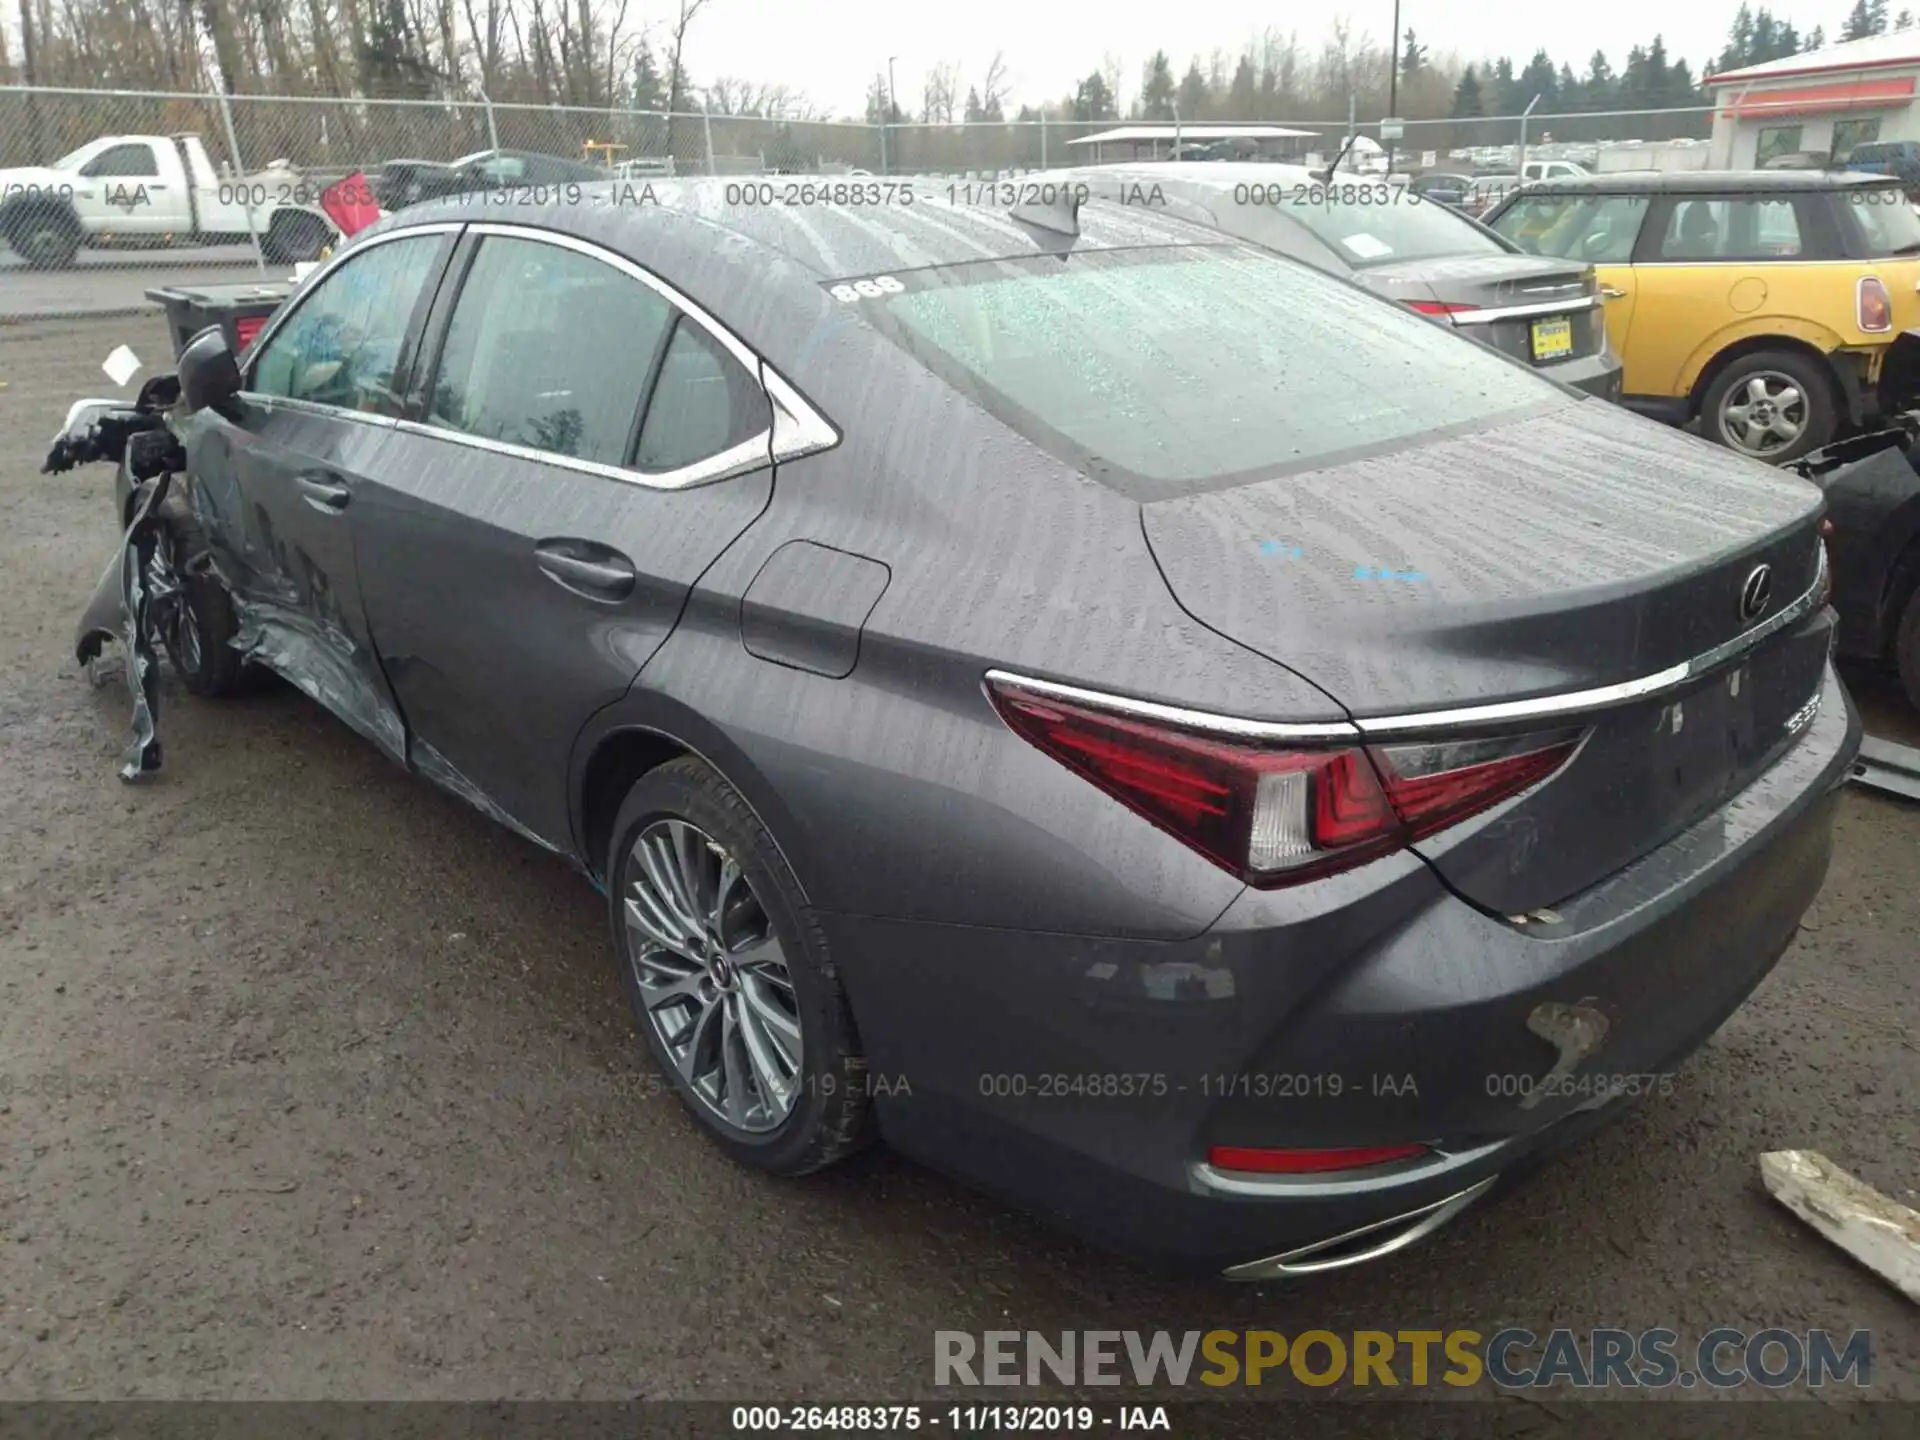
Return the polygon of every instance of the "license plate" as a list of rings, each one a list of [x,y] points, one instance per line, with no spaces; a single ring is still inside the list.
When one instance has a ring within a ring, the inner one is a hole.
[[[1571,320],[1565,317],[1535,320],[1532,325],[1532,341],[1533,357],[1536,363],[1567,357],[1573,353],[1574,343]]]

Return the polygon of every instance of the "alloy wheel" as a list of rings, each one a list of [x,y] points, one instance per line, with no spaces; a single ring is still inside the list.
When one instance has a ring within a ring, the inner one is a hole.
[[[1799,382],[1782,372],[1762,370],[1729,392],[1721,407],[1720,428],[1731,446],[1756,457],[1769,458],[1786,450],[1801,439],[1809,423],[1810,409]]]
[[[778,1128],[792,1112],[802,1089],[802,1029],[791,970],[766,912],[734,856],[706,832],[684,820],[669,817],[646,826],[629,853],[622,906],[631,966],[653,1034],[690,1092],[712,1116],[737,1131],[760,1135]]]
[[[203,658],[199,623],[180,581],[173,540],[169,531],[163,526],[159,531],[147,568],[147,578],[152,634],[166,645],[178,669],[189,674],[199,674]]]

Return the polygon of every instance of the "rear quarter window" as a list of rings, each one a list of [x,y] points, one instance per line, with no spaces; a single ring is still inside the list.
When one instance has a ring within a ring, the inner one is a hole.
[[[1920,219],[1903,189],[1896,186],[1877,187],[1840,193],[1834,197],[1834,208],[1840,212],[1843,229],[1850,232],[1852,247],[1862,258],[1885,258],[1920,254]]]
[[[918,361],[1050,453],[1137,499],[1152,499],[1235,484],[1570,401],[1568,392],[1452,331],[1299,262],[1238,245],[1193,245],[978,263],[831,284],[833,298],[854,306]]]

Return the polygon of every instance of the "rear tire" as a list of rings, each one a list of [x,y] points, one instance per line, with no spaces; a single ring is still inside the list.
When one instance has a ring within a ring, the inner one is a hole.
[[[687,756],[646,773],[632,786],[616,818],[605,868],[614,945],[630,1003],[654,1060],[696,1121],[735,1160],[772,1173],[797,1176],[826,1167],[861,1148],[872,1136],[870,1089],[862,1047],[827,942],[777,846],[740,794],[704,762]]]
[[[1832,438],[1839,420],[1833,378],[1825,362],[1788,350],[1764,350],[1742,355],[1727,364],[1708,388],[1701,407],[1703,433],[1710,440],[1768,464],[1785,464],[1827,444]]]
[[[71,266],[84,239],[84,232],[77,218],[72,212],[57,206],[42,206],[23,215],[9,228],[9,244],[28,267],[37,270],[61,270]]]
[[[325,254],[333,239],[333,232],[317,217],[304,213],[275,215],[262,242],[263,257],[272,264],[293,264],[317,261]]]
[[[1920,709],[1920,585],[1907,598],[1900,623],[1897,628],[1894,649],[1895,666],[1903,688],[1910,702],[1916,709]]]

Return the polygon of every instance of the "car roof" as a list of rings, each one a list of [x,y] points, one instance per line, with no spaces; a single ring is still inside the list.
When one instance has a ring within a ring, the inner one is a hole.
[[[1075,238],[1017,221],[1002,204],[966,204],[968,190],[996,193],[1002,187],[935,184],[931,181],[779,177],[636,179],[588,183],[524,203],[489,206],[483,219],[538,226],[580,236],[644,260],[668,227],[687,238],[698,233],[704,246],[759,249],[798,265],[819,281],[1017,257],[1139,247],[1232,244],[1212,230],[1140,207],[1096,200],[1081,206]],[[830,192],[834,184],[892,188],[890,204],[779,203],[786,190]],[[455,197],[410,207],[381,223],[383,228],[478,218]],[[771,195],[772,203],[740,203],[742,194]]]
[[[1530,195],[1580,193],[1626,193],[1739,194],[1757,191],[1808,191],[1853,189],[1894,184],[1888,177],[1838,172],[1779,170],[1748,170],[1744,171],[1615,172],[1555,181],[1537,190],[1516,192],[1522,199]]]

